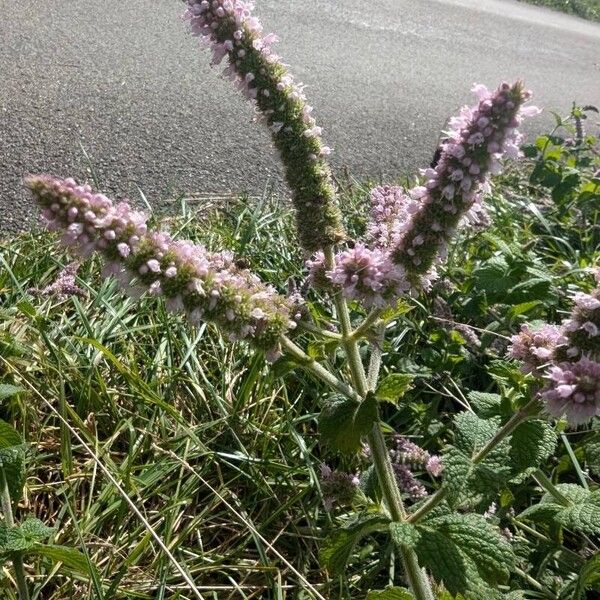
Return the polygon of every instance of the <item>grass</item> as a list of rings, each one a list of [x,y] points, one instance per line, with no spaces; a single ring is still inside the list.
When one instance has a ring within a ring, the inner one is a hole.
[[[588,20],[596,21],[600,21],[600,0],[520,0],[537,5],[544,6],[570,14],[573,14]]]
[[[243,345],[224,343],[210,326],[191,330],[180,318],[169,315],[158,300],[143,297],[137,304],[123,297],[113,280],[105,280],[95,259],[82,264],[79,281],[87,296],[62,301],[29,295],[28,288],[48,285],[69,260],[52,235],[30,231],[0,245],[0,382],[20,384],[27,391],[0,403],[0,417],[14,423],[25,434],[29,449],[28,480],[18,516],[35,515],[54,528],[54,542],[83,549],[100,572],[96,584],[38,561],[26,564],[34,583],[34,600],[63,600],[67,598],[170,600],[364,598],[368,589],[382,588],[398,574],[388,552],[375,535],[351,564],[345,577],[330,579],[319,566],[318,551],[323,538],[348,507],[324,512],[318,474],[322,461],[352,472],[364,467],[361,457],[343,459],[329,455],[315,434],[323,387],[283,362],[272,368]],[[400,370],[418,375],[406,406],[385,409],[389,426],[413,437],[432,451],[439,451],[448,440],[448,417],[465,405],[464,389],[493,390],[500,384],[488,371],[501,371],[507,337],[525,320],[559,321],[569,306],[568,293],[585,284],[584,270],[600,257],[598,205],[584,194],[588,184],[598,199],[598,186],[590,178],[597,162],[591,150],[576,158],[583,174],[577,186],[555,193],[564,178],[544,180],[574,154],[556,155],[557,146],[541,141],[542,150],[524,168],[507,173],[489,201],[494,224],[483,232],[464,231],[432,296],[414,301],[410,312],[393,326],[385,351],[384,371]],[[254,203],[241,199],[223,207],[195,210],[186,205],[167,223],[175,235],[234,250],[269,282],[302,281],[301,256],[293,241],[290,210],[275,198],[266,197]],[[343,181],[343,205],[355,232],[362,228],[367,187]],[[512,502],[517,513],[535,492],[532,482],[525,482]],[[570,446],[557,451],[564,478],[579,476],[569,461]],[[16,599],[7,570],[0,572],[0,597]],[[454,325],[467,323],[478,336],[474,345]],[[575,227],[582,214],[594,227]],[[343,357],[331,355],[323,359],[341,362]]]

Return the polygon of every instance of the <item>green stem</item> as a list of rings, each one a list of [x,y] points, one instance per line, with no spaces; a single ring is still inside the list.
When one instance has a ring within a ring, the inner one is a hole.
[[[350,333],[350,337],[354,339],[354,340],[358,340],[365,336],[372,327],[376,324],[380,317],[382,313],[382,309],[374,309],[353,332]]]
[[[482,449],[473,456],[472,461],[475,465],[481,462],[509,435],[522,423],[527,420],[534,414],[538,405],[538,401],[534,398],[510,418],[504,425],[487,443]],[[430,512],[444,500],[448,492],[447,487],[441,487],[436,493],[429,497],[427,501],[407,519],[410,523],[416,523]]]
[[[298,325],[302,329],[309,332],[331,340],[340,341],[342,340],[342,336],[340,334],[322,329],[314,325],[314,324],[303,321],[300,321]]]
[[[561,493],[547,476],[539,468],[533,475],[533,477],[541,487],[545,490],[556,499],[558,503],[564,506],[571,506],[572,502]]]
[[[310,372],[327,385],[334,390],[337,391],[345,396],[358,402],[362,401],[362,397],[349,385],[336,377],[319,363],[307,354],[289,338],[283,336],[280,340],[282,349],[290,356],[301,366]]]
[[[6,525],[8,529],[14,528],[15,524],[12,507],[12,502],[9,489],[4,470],[0,467],[0,493],[1,503]],[[24,565],[21,553],[15,552],[10,556],[13,564],[18,592],[20,600],[29,600],[30,597],[27,585]]]
[[[375,350],[376,354],[372,356],[368,379],[361,359],[357,340],[358,336],[353,335],[348,304],[339,290],[333,296],[341,331],[343,337],[342,342],[346,351],[353,383],[360,396],[364,399],[371,389],[375,387],[378,376],[381,359],[380,353],[381,349]],[[406,521],[406,513],[400,492],[398,488],[390,457],[380,425],[378,418],[368,437],[369,445],[372,453],[376,471],[385,501],[393,521]],[[433,592],[425,570],[419,567],[415,551],[405,545],[399,548],[408,582],[416,600],[434,600]],[[325,261],[329,269],[333,268],[335,259],[332,246],[324,249]]]

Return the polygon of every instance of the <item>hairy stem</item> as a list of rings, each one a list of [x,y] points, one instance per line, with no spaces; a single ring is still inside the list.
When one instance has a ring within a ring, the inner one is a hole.
[[[339,290],[333,296],[342,335],[342,342],[346,351],[353,383],[360,396],[364,399],[372,388],[376,386],[381,358],[381,349],[374,349],[375,353],[372,357],[368,381],[361,358],[357,341],[358,336],[353,335],[348,304]],[[391,516],[394,521],[406,521],[406,513],[388,452],[378,419],[374,424],[368,437],[368,441],[372,454],[379,483],[386,503]],[[417,556],[413,550],[405,546],[399,546],[406,577],[416,600],[435,600],[426,572],[419,567]],[[324,249],[325,261],[328,269],[333,268],[335,259],[332,246]],[[378,319],[374,318],[373,323]]]
[[[0,494],[2,509],[6,525],[8,529],[14,528],[15,524],[12,507],[12,502],[4,469],[0,467]],[[27,585],[24,565],[21,553],[15,552],[10,556],[13,564],[18,592],[20,600],[29,600],[30,597]]]
[[[475,465],[481,462],[509,435],[522,423],[535,414],[538,406],[538,399],[534,398],[510,418],[486,444],[473,456],[472,461]],[[445,499],[448,491],[446,487],[441,487],[436,493],[429,497],[427,501],[414,513],[408,517],[408,521],[412,523],[418,522]]]

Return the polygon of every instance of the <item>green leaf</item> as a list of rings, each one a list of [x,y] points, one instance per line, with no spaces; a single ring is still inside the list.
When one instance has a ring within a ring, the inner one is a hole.
[[[484,418],[490,418],[499,415],[502,397],[498,394],[475,391],[470,391],[467,396],[473,408],[479,417]]]
[[[359,515],[342,528],[335,531],[325,540],[320,552],[320,562],[329,572],[333,576],[343,573],[354,549],[357,543],[365,536],[376,531],[381,531],[385,529],[389,523],[389,519],[383,515],[370,513],[371,514]]]
[[[464,495],[472,499],[481,494],[488,496],[496,494],[510,479],[512,472],[511,468],[506,459],[509,441],[505,439],[479,463],[475,464],[472,459],[482,447],[494,436],[498,429],[499,419],[482,419],[470,412],[464,412],[455,417],[454,422],[456,427],[454,443],[443,457],[444,471],[444,483],[450,493],[450,501],[455,503],[464,499]]]
[[[367,595],[366,600],[414,600],[413,595],[409,591],[404,588],[394,587],[388,587],[384,590],[378,591],[370,591]]]
[[[6,541],[1,547],[3,551],[10,552],[20,552],[27,551],[35,547],[37,543],[46,539],[50,536],[53,530],[45,525],[43,522],[35,518],[29,518],[19,526],[6,531]]]
[[[585,563],[580,572],[578,577],[576,587],[573,596],[573,600],[585,600],[586,596],[586,590],[591,590],[600,591],[600,552],[598,552]]]
[[[381,315],[380,318],[387,323],[393,321],[398,317],[403,315],[407,313],[414,308],[404,300],[399,300],[395,306],[389,307],[384,310]]]
[[[556,484],[556,488],[569,502],[568,506],[561,504],[550,494],[545,494],[538,505],[530,507],[521,513],[520,517],[547,523],[555,523],[577,532],[596,534],[600,533],[600,490],[591,492],[575,484]]]
[[[387,376],[380,382],[375,393],[378,399],[397,405],[399,401],[412,387],[413,375],[407,374],[394,373]]]
[[[510,457],[516,473],[520,473],[529,469],[538,467],[554,452],[557,442],[557,435],[551,426],[545,420],[530,420],[519,425],[514,431],[510,439]]]
[[[369,395],[364,401],[359,403],[349,399],[337,397],[323,409],[319,418],[319,431],[326,443],[335,450],[345,453],[354,453],[361,449],[361,439],[369,433],[378,418],[378,411],[377,400],[373,395]]]
[[[588,466],[591,472],[596,475],[600,477],[600,438],[588,443],[584,446],[585,458]]]
[[[0,467],[4,473],[8,486],[11,499],[15,500],[20,497],[24,479],[24,464],[25,448],[23,440],[20,434],[10,425],[4,421],[0,420]]]
[[[87,576],[92,577],[95,571],[94,567],[88,560],[86,556],[77,549],[58,545],[41,545],[39,544],[26,553],[45,557],[50,559],[55,563],[60,563],[69,570]]]
[[[416,526],[406,522],[392,522],[390,525],[390,532],[392,540],[397,546],[413,548],[419,540],[421,534],[420,533]]]
[[[24,391],[24,389],[10,384],[0,384],[0,401],[15,395],[19,393]]]
[[[23,444],[23,440],[20,434],[10,425],[4,421],[0,420],[0,449],[3,449],[20,446]]]
[[[597,491],[590,493],[586,496],[585,500],[566,508],[557,513],[555,517],[556,521],[569,529],[585,533],[600,534],[600,490]]]
[[[509,542],[481,515],[456,513],[432,519],[419,526],[422,534],[415,549],[421,563],[430,569],[436,579],[444,584],[448,591],[454,594],[489,589],[489,585],[497,585],[507,581],[515,564],[515,557]]]

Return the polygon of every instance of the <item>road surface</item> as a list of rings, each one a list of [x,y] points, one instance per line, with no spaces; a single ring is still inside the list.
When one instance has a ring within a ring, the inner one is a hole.
[[[0,0],[0,230],[9,231],[25,227],[35,212],[20,182],[26,172],[48,172],[62,176],[88,177],[91,163],[105,191],[139,200],[138,185],[156,207],[180,195],[240,192],[260,193],[270,181],[281,187],[281,169],[263,126],[252,122],[252,108],[208,64],[208,53],[188,34],[180,16],[184,6],[176,0]],[[445,120],[467,101],[473,81],[494,85],[505,79],[523,77],[536,94],[536,104],[568,111],[572,100],[600,105],[600,25],[508,0],[259,0],[257,10],[268,31],[276,31],[281,39],[278,49],[299,81],[303,81],[328,145],[334,147],[333,169],[347,168],[355,177],[392,181],[428,163]],[[541,130],[552,118],[546,115],[533,129]]]

